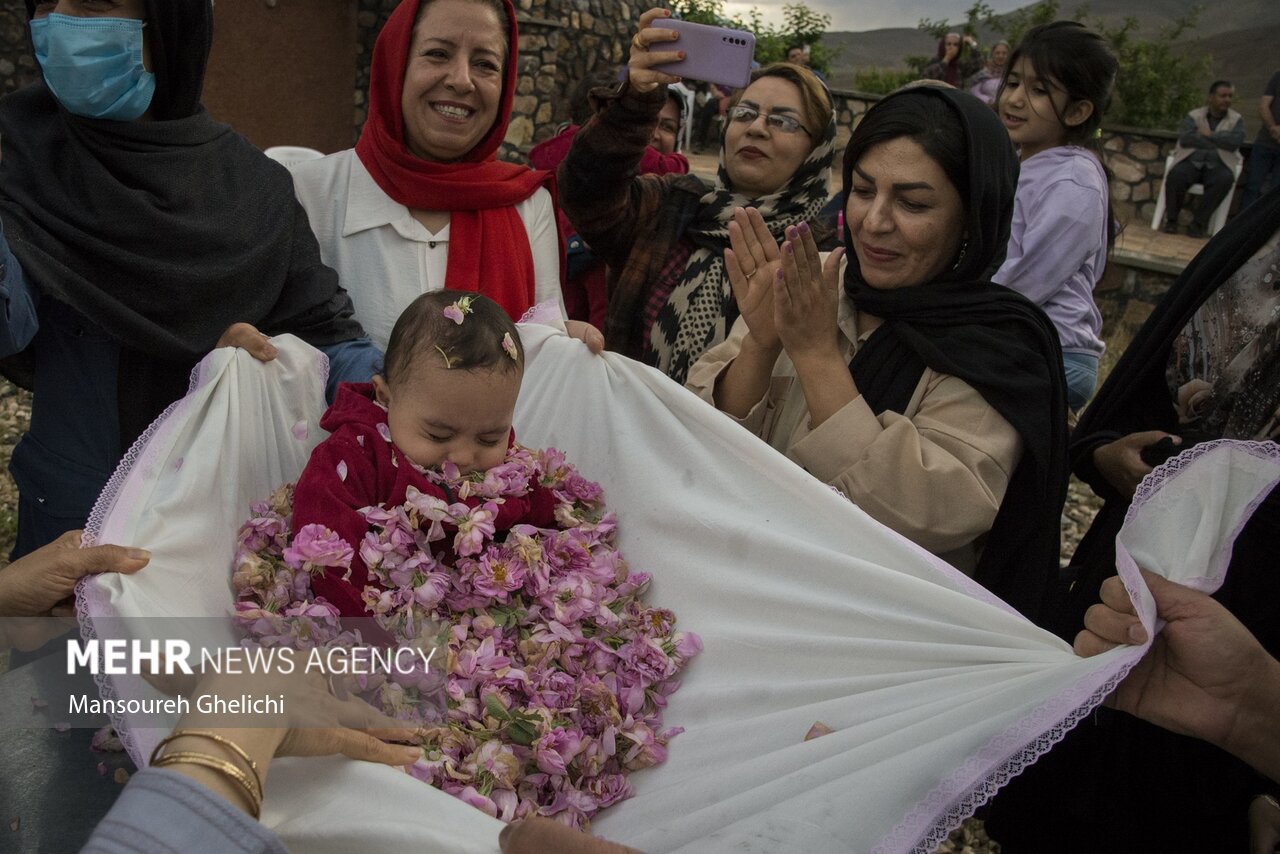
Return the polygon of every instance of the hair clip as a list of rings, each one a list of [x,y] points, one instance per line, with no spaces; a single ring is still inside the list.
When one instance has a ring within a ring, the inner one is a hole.
[[[471,303],[473,298],[472,296],[464,296],[445,308],[442,313],[444,317],[452,321],[456,324],[461,325],[466,314],[472,313]]]
[[[502,341],[502,348],[513,361],[518,362],[519,358],[518,350],[509,332],[504,334]]]
[[[448,355],[439,345],[435,345],[435,348],[442,357],[444,361],[446,369],[452,369],[452,360]],[[455,322],[461,323],[460,320]],[[444,311],[449,311],[449,308]]]

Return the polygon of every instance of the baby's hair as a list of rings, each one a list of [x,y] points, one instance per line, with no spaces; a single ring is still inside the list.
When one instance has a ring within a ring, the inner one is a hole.
[[[517,328],[505,311],[493,300],[478,293],[453,290],[441,290],[420,295],[403,311],[393,328],[385,355],[382,375],[390,386],[409,377],[415,363],[432,358],[449,369],[472,370],[492,369],[502,373],[523,370],[524,352]]]

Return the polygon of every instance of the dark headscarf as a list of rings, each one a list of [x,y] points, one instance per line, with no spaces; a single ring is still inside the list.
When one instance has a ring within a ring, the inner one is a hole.
[[[1092,453],[1095,448],[1133,432],[1158,430],[1181,434],[1165,374],[1173,342],[1202,305],[1280,229],[1280,190],[1278,186],[1233,219],[1195,257],[1174,282],[1119,359],[1082,416],[1072,437],[1071,453],[1078,476],[1087,480],[1097,493],[1106,499],[1120,498],[1092,466]]]
[[[850,367],[856,385],[875,414],[906,408],[926,367],[965,380],[1011,424],[1021,437],[1023,453],[982,551],[974,578],[1031,619],[1039,619],[1045,596],[1058,571],[1060,516],[1066,493],[1066,403],[1061,351],[1056,331],[1042,311],[1022,295],[989,281],[1003,260],[1010,231],[1019,166],[1008,135],[991,109],[970,94],[934,86],[920,86],[889,96],[881,104],[904,98],[938,98],[945,101],[965,128],[969,188],[965,200],[965,246],[957,264],[932,281],[919,286],[887,290],[874,289],[863,280],[855,252],[849,251],[843,289],[858,309],[885,319],[854,357]],[[844,193],[849,193],[854,162],[846,155],[843,172]],[[845,224],[845,246],[853,247],[850,228]]]
[[[156,121],[123,122],[83,118],[65,111],[42,81],[0,100],[0,214],[13,251],[35,287],[97,324],[121,344],[121,419],[126,441],[184,391],[190,369],[234,322],[248,321],[267,334],[291,332],[319,346],[361,335],[335,273],[324,265],[288,173],[226,125],[214,121],[198,102],[212,38],[211,0],[147,0],[147,38],[158,83],[152,106]],[[30,374],[12,361],[4,366],[16,379]]]

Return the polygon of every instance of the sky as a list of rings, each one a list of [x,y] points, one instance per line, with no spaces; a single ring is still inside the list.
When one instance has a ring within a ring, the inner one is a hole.
[[[803,0],[810,8],[831,17],[830,31],[860,31],[893,27],[915,27],[921,18],[941,19],[945,18],[953,22],[963,20],[967,9],[972,5],[972,0]],[[782,6],[796,0],[756,0],[752,2],[728,1],[725,5],[726,13],[731,16],[745,18],[753,5],[760,10],[765,21],[782,25]],[[997,13],[1007,12],[1028,4],[1033,0],[986,0]]]

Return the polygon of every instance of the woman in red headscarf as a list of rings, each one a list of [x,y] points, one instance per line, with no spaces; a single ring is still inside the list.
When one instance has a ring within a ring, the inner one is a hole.
[[[447,288],[482,292],[496,301],[516,320],[533,305],[560,298],[560,243],[552,199],[552,175],[495,159],[508,127],[516,82],[517,36],[513,5],[507,0],[404,0],[390,17],[376,42],[370,76],[369,115],[356,148],[292,166],[297,194],[318,237],[324,262],[337,270],[370,337],[384,349],[395,320],[406,305],[423,292]]]

